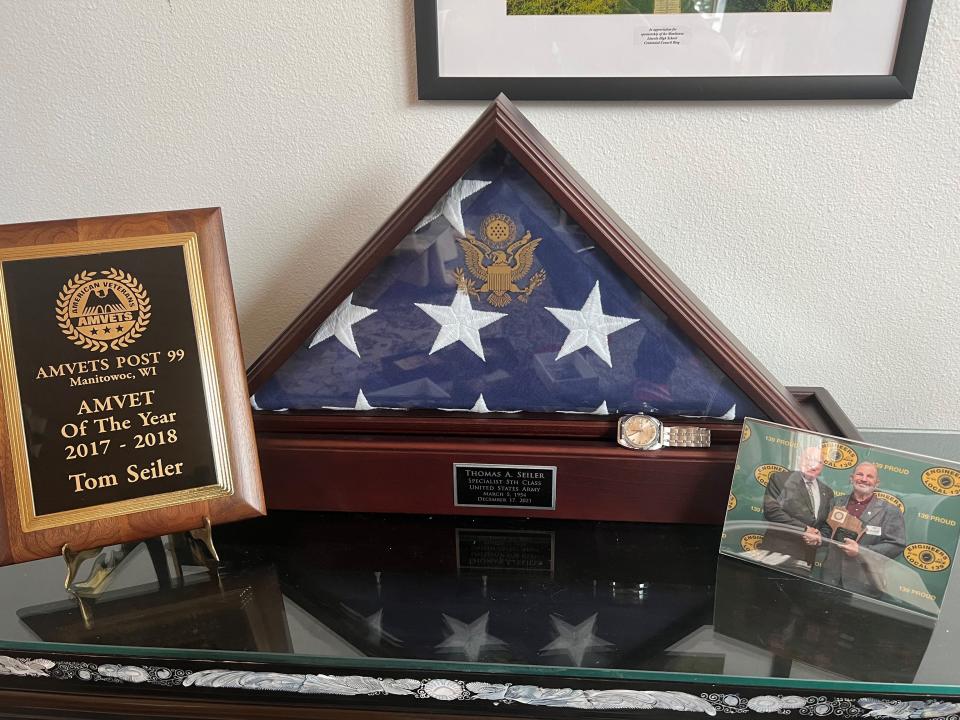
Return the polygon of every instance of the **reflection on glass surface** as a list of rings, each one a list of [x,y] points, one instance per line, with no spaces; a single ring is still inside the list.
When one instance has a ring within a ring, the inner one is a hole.
[[[548,412],[615,413],[653,412],[662,415],[763,417],[759,410],[605,254],[510,154],[496,144],[472,167],[421,225],[401,242],[255,395],[259,409],[339,409],[402,408]]]
[[[793,537],[799,544],[804,536],[803,530],[764,521],[732,521],[724,525],[723,553],[773,568],[780,572],[796,575],[809,582],[827,583],[866,597],[897,604],[907,609],[934,617],[939,613],[938,596],[919,590],[910,594],[894,592],[904,588],[925,588],[925,580],[917,570],[884,554],[875,551],[864,545],[859,546],[858,567],[865,568],[856,575],[849,571],[846,577],[839,572],[843,546],[841,542],[825,537],[814,551],[813,566],[776,550],[764,549],[766,545],[774,546],[772,540]]]
[[[265,652],[287,652],[291,649],[277,577],[269,566],[215,579],[194,575],[185,582],[163,589],[154,584],[107,593],[95,599],[83,599],[83,609],[75,599],[22,608],[17,615],[36,637],[47,642],[95,645],[125,645],[147,647],[155,645],[171,648]]]
[[[268,564],[256,564],[218,573],[180,565],[176,556],[168,557],[159,541],[148,541],[148,548],[156,578],[154,582],[132,585],[152,574],[145,562],[148,553],[133,553],[100,580],[101,588],[87,589],[77,585],[79,596],[22,607],[15,614],[32,635],[46,642],[85,645],[116,645],[194,649],[266,652],[288,652],[292,649],[283,609],[283,598],[275,568]]]
[[[840,590],[721,556],[718,563],[714,632],[760,649],[771,655],[772,674],[790,677],[795,663],[846,678],[875,682],[913,682],[929,642],[934,624],[933,620],[885,606]]]
[[[51,653],[48,643],[69,643],[71,652],[237,659],[236,649],[253,661],[272,651],[313,668],[353,666],[436,670],[454,668],[508,674],[521,667],[569,677],[592,671],[630,678],[631,671],[657,672],[656,678],[691,681],[694,674],[732,683],[738,678],[770,677],[786,688],[792,679],[960,685],[952,639],[960,630],[959,598],[948,588],[939,621],[761,566],[718,556],[719,527],[483,518],[457,518],[274,512],[269,517],[217,528],[217,543],[224,562],[218,575],[182,562],[182,576],[172,571],[173,557],[161,563],[145,551],[133,552],[117,570],[109,588],[92,603],[92,626],[62,589],[63,565],[57,558],[0,569],[0,648],[18,656]]]
[[[866,429],[861,432],[866,441],[886,447],[903,449],[916,453],[949,460],[960,460],[960,432],[948,431],[930,431],[903,429]]]
[[[710,620],[715,530],[698,529],[679,542],[670,528],[572,523],[555,532],[520,529],[513,523],[440,520],[424,528],[409,519],[378,518],[360,522],[327,516],[322,536],[332,559],[317,559],[309,548],[292,548],[276,557],[285,596],[366,656],[581,667],[661,667],[665,647]],[[669,540],[680,549],[703,558],[683,572],[655,570],[654,563],[625,556],[622,551],[639,543],[655,545]],[[369,524],[376,521],[382,536],[370,537]],[[347,554],[358,562],[345,566],[341,558]],[[507,534],[513,538],[509,545],[502,542]]]

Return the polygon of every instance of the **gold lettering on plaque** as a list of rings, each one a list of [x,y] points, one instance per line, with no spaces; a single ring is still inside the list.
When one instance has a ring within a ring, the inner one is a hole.
[[[149,323],[151,306],[148,294],[138,280],[130,274],[114,268],[97,272],[82,271],[66,282],[59,294],[56,307],[56,316],[58,324],[66,336],[77,345],[95,352],[104,352],[110,349],[118,350],[133,344],[142,334]]]
[[[185,504],[207,502],[234,492],[196,234],[183,233],[0,250],[0,391],[14,411],[5,418],[12,449],[14,477],[22,531],[31,532]],[[163,334],[149,328],[153,301],[163,299]],[[31,368],[19,377],[13,343],[16,336],[21,360]],[[38,309],[56,323],[23,323]],[[25,409],[42,406],[40,426]],[[186,434],[180,424],[188,415],[198,419]],[[26,430],[43,433],[43,443],[32,444]],[[95,258],[109,252],[131,254],[108,260]],[[86,359],[74,357],[71,345],[83,348]],[[146,254],[159,270],[148,270],[144,262]],[[207,413],[206,433],[198,418]],[[19,301],[11,312],[10,295]],[[62,258],[49,267],[45,261]]]

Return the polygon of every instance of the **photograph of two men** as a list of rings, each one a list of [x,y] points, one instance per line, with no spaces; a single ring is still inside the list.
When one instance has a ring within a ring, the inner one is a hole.
[[[933,617],[938,616],[960,538],[960,464],[748,419],[744,424],[721,543],[721,553],[849,591],[856,594]]]

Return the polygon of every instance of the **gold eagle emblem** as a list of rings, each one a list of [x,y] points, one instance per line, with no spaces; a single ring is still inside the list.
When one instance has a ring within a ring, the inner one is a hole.
[[[466,269],[475,280],[468,279],[463,267],[454,270],[458,288],[477,298],[486,293],[487,302],[494,307],[502,307],[511,302],[513,292],[519,301],[526,302],[534,290],[546,280],[546,272],[542,269],[532,276],[525,287],[517,284],[530,273],[535,259],[534,254],[543,238],[532,239],[532,234],[528,231],[516,241],[516,224],[508,215],[496,214],[487,217],[482,223],[482,236],[487,242],[479,240],[468,230],[465,238],[458,238],[457,242],[463,250]]]

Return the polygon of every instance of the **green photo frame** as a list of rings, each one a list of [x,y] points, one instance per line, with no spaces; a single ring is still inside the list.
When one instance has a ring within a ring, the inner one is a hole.
[[[846,590],[856,595],[932,617],[938,617],[960,540],[960,464],[826,435],[822,435],[749,418],[744,422],[719,553]]]

